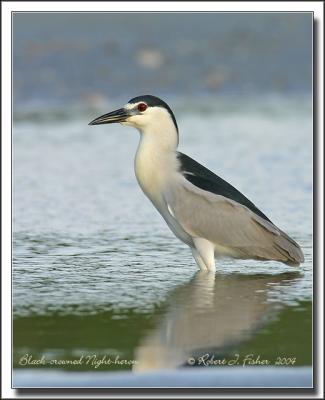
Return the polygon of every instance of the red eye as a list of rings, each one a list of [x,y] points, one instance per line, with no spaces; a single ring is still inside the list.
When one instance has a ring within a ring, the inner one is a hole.
[[[140,112],[144,112],[147,108],[148,107],[147,104],[143,103],[139,103],[137,107]]]

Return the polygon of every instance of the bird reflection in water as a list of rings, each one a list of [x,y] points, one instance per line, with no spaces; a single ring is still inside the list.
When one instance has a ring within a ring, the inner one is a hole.
[[[169,369],[185,365],[189,357],[205,354],[209,351],[221,354],[227,349],[248,339],[257,332],[268,321],[274,316],[279,308],[279,303],[268,300],[272,284],[286,285],[300,276],[299,272],[284,273],[272,275],[215,274],[198,271],[190,282],[176,289],[169,298],[169,308],[164,316],[157,326],[140,344],[135,353],[137,362],[134,367],[134,371],[146,371],[154,369]]]

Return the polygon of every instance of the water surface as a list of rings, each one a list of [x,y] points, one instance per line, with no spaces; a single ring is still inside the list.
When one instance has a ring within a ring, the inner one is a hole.
[[[195,100],[174,97],[173,105],[180,129],[180,150],[188,154],[234,185],[256,204],[272,221],[289,234],[302,246],[306,261],[297,269],[273,262],[218,260],[216,276],[199,273],[188,248],[174,237],[157,212],[138,187],[133,172],[133,159],[139,135],[134,129],[115,126],[88,127],[88,122],[109,109],[80,107],[70,110],[48,108],[15,113],[13,136],[13,258],[14,368],[46,368],[50,365],[23,365],[18,361],[26,354],[39,358],[67,360],[89,355],[104,356],[137,361],[136,367],[130,364],[99,365],[98,369],[114,370],[122,368],[144,370],[159,368],[173,368],[187,364],[187,360],[208,353],[220,358],[253,353],[274,361],[279,357],[296,357],[295,365],[311,365],[312,240],[312,121],[309,97],[262,96],[249,98],[206,96]],[[61,365],[50,366],[72,370],[95,370],[95,365]],[[113,109],[122,104],[106,104]]]

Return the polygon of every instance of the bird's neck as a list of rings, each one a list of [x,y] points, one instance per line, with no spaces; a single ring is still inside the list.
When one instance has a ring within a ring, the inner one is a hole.
[[[144,126],[138,125],[137,128],[140,133],[140,146],[142,145],[147,147],[148,146],[156,147],[158,151],[165,152],[171,152],[175,151],[178,145],[178,132],[169,114],[168,117],[157,119],[151,117],[150,123],[148,123]]]
[[[167,182],[176,170],[177,166],[176,152],[177,146],[177,132],[170,132],[169,136],[167,132],[160,132],[158,128],[157,130],[150,130],[150,132],[140,131],[140,140],[135,159],[135,173],[140,186],[147,196],[153,201],[157,200]]]

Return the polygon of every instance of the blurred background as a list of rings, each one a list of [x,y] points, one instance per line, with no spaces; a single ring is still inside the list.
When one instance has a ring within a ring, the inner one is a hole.
[[[82,103],[99,103],[116,97],[125,101],[140,93],[153,93],[163,96],[181,96],[189,98],[204,95],[241,95],[274,93],[281,94],[311,94],[312,85],[312,45],[312,14],[294,13],[204,13],[200,14],[186,13],[137,13],[114,14],[104,13],[46,13],[32,14],[20,13],[13,16],[14,105],[16,111],[24,106],[56,105]]]
[[[14,367],[23,370],[19,360],[26,353],[39,357],[70,359],[86,353],[139,360],[139,370],[173,368],[186,364],[186,358],[207,349],[218,357],[251,352],[275,360],[277,356],[296,357],[295,365],[311,365],[312,254],[312,15],[301,13],[114,13],[14,13],[13,18],[13,298],[14,324]],[[174,237],[138,187],[133,172],[133,159],[138,140],[138,132],[119,126],[88,127],[88,122],[100,115],[120,107],[133,97],[142,94],[153,94],[165,100],[175,113],[180,130],[180,149],[234,185],[256,204],[269,218],[302,245],[306,261],[298,270],[272,262],[217,260],[217,276],[212,280],[200,275],[188,249]],[[130,365],[103,365],[99,369],[131,369]],[[56,368],[80,370],[78,366],[62,366]],[[84,365],[83,370],[94,370],[92,366]]]

